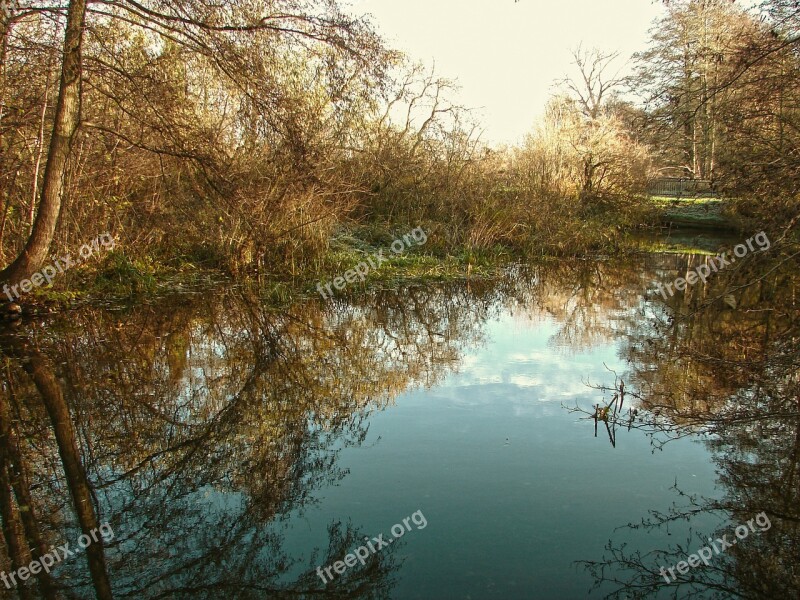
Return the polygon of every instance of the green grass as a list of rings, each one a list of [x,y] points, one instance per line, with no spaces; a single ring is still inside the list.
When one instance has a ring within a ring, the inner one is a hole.
[[[671,196],[649,196],[650,201],[657,205],[697,205],[714,204],[726,202],[726,199],[707,197],[683,197],[679,198]]]
[[[730,201],[724,199],[703,197],[689,197],[681,198],[661,196],[653,196],[649,199],[657,208],[660,213],[659,217],[662,222],[668,222],[679,226],[731,230],[736,228],[734,222],[728,214],[727,209],[730,205]]]
[[[337,291],[331,285],[332,292],[344,295],[372,287],[391,288],[413,281],[450,281],[471,278],[495,278],[514,257],[507,249],[501,247],[480,251],[465,251],[455,254],[441,254],[426,245],[415,245],[399,254],[393,253],[389,247],[392,241],[397,238],[385,232],[357,230],[338,234],[331,244],[331,250],[321,265],[307,278],[302,286],[306,292],[317,293],[316,284],[326,285],[363,262],[368,264],[368,259],[383,250],[383,255],[386,259],[380,266],[372,259],[377,268],[370,266],[363,282],[359,279],[352,283],[347,283],[343,290]]]
[[[719,253],[690,244],[679,243],[671,243],[663,241],[649,240],[644,240],[640,242],[640,248],[642,252],[657,254],[694,254],[710,256],[715,256]]]

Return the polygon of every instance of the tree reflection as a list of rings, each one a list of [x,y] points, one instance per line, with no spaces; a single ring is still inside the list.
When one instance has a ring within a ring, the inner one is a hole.
[[[393,552],[374,553],[363,568],[352,569],[324,587],[315,570],[347,553],[363,535],[347,523],[332,522],[327,546],[300,560],[284,549],[286,518],[313,501],[313,490],[332,484],[347,474],[336,466],[340,448],[364,442],[370,411],[386,408],[396,395],[415,385],[432,385],[457,363],[465,345],[480,342],[482,326],[497,300],[492,286],[476,293],[457,284],[449,289],[414,288],[403,294],[375,292],[354,303],[337,301],[332,307],[306,300],[279,312],[263,306],[247,291],[224,290],[113,312],[84,308],[69,317],[5,332],[0,343],[7,358],[3,397],[15,415],[0,421],[7,433],[0,444],[4,461],[17,448],[19,456],[11,462],[32,476],[30,502],[21,494],[10,496],[9,466],[0,471],[3,515],[11,570],[29,562],[46,545],[74,538],[75,521],[83,525],[80,509],[89,507],[96,520],[111,523],[117,536],[109,548],[95,547],[104,570],[107,560],[115,597],[217,597],[228,590],[238,597],[296,597],[308,594],[354,598],[386,597],[392,585]],[[76,559],[53,573],[56,592],[47,591],[48,580],[40,581],[39,593],[107,597],[96,577],[87,579]],[[63,491],[82,470],[90,499],[68,503]],[[74,434],[75,455],[56,454],[59,425],[68,425]],[[49,405],[44,392],[62,399],[59,416],[48,421]],[[22,516],[42,527],[43,546]],[[35,590],[27,584],[17,590],[25,598]]]
[[[624,376],[636,385],[634,394],[641,412],[637,428],[659,437],[661,444],[684,435],[701,433],[711,449],[724,494],[720,499],[686,495],[676,485],[677,501],[667,513],[654,512],[640,523],[627,525],[632,529],[665,529],[675,522],[692,521],[703,515],[716,514],[724,524],[716,531],[694,531],[684,543],[650,552],[632,552],[622,543],[609,542],[603,560],[582,561],[608,598],[650,598],[660,594],[676,598],[800,598],[800,574],[796,569],[800,548],[800,479],[797,474],[800,457],[800,317],[796,303],[797,272],[781,256],[751,260],[741,268],[724,273],[685,296],[670,299],[666,307],[653,309],[638,325],[647,344],[629,343],[626,351],[633,368]],[[674,565],[708,543],[708,537],[719,537],[763,511],[773,525],[769,530],[755,534],[721,554],[668,582],[659,568]],[[737,295],[734,303],[725,300],[732,292]]]
[[[632,366],[608,391],[607,405],[617,392],[620,411],[597,422],[617,444],[619,431],[645,431],[659,444],[683,435],[706,434],[728,495],[714,500],[687,496],[667,514],[656,514],[635,527],[654,528],[713,511],[739,524],[764,510],[774,527],[668,585],[658,572],[661,565],[673,565],[706,541],[638,556],[612,544],[604,560],[585,563],[611,597],[698,596],[792,597],[800,589],[792,562],[798,554],[798,372],[798,316],[794,305],[795,273],[754,263],[664,302],[648,301],[643,292],[677,264],[688,269],[695,257],[674,256],[625,262],[563,263],[512,269],[504,279],[366,292],[356,299],[302,300],[278,310],[265,306],[248,290],[223,288],[114,311],[84,308],[62,318],[26,323],[0,336],[4,376],[0,399],[0,505],[8,571],[22,566],[54,544],[73,540],[90,524],[110,522],[117,536],[108,546],[96,546],[92,570],[81,556],[17,590],[21,597],[103,597],[101,566],[116,597],[214,598],[226,593],[239,597],[389,597],[399,565],[393,552],[381,552],[324,586],[315,568],[341,559],[364,535],[349,523],[331,522],[326,545],[300,556],[290,542],[290,522],[314,502],[317,493],[348,475],[338,464],[341,449],[365,442],[372,412],[390,407],[397,395],[417,386],[434,386],[458,366],[466,349],[483,343],[486,322],[509,310],[517,319],[554,319],[558,331],[549,342],[566,353],[619,339]],[[757,282],[738,291],[735,311],[723,299],[744,281]],[[599,415],[597,406],[577,407],[591,417]]]

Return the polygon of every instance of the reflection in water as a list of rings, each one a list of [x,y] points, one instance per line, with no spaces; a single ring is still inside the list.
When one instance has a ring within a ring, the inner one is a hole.
[[[391,597],[402,564],[396,548],[372,555],[365,567],[353,568],[324,587],[315,568],[338,560],[370,534],[338,519],[330,523],[327,544],[300,558],[286,546],[287,522],[315,502],[314,492],[342,481],[349,472],[338,463],[342,450],[363,445],[373,413],[391,409],[397,396],[412,389],[435,387],[458,368],[466,350],[485,344],[487,322],[508,313],[520,322],[549,318],[559,324],[552,347],[573,352],[618,342],[631,362],[623,410],[640,410],[635,427],[652,433],[679,434],[706,428],[729,497],[709,503],[693,498],[689,511],[717,511],[746,519],[763,510],[771,517],[774,528],[714,563],[702,590],[721,583],[757,598],[768,572],[782,577],[769,591],[799,590],[790,572],[797,556],[798,461],[796,323],[790,276],[776,274],[745,292],[735,314],[719,302],[703,305],[716,291],[698,286],[670,300],[671,308],[642,299],[654,280],[672,277],[670,268],[696,259],[675,256],[634,264],[586,263],[513,270],[499,282],[412,287],[401,292],[375,291],[355,301],[302,301],[276,312],[245,291],[225,287],[113,312],[86,308],[50,321],[23,323],[0,337],[4,373],[0,401],[0,506],[6,550],[4,571],[15,571],[48,550],[108,521],[115,530],[113,542],[97,544],[48,573],[39,573],[15,588],[20,597],[126,597],[215,598],[225,593],[238,598],[330,597],[353,598]],[[615,553],[607,562],[590,564],[599,579],[618,581],[622,598],[668,585],[650,579],[650,568]],[[683,515],[658,515],[651,525]]]
[[[337,447],[362,443],[366,419],[370,411],[385,408],[398,393],[414,385],[433,385],[445,370],[457,363],[461,345],[476,342],[496,293],[415,289],[401,295],[377,293],[358,305],[339,305],[325,313],[318,304],[304,302],[280,313],[264,309],[254,299],[233,291],[176,300],[158,308],[142,306],[118,314],[85,309],[65,319],[2,336],[7,378],[0,412],[15,414],[3,419],[5,462],[22,473],[14,480],[14,498],[5,481],[3,503],[12,571],[27,563],[48,545],[66,539],[75,513],[82,528],[95,526],[98,512],[111,523],[118,535],[112,547],[90,546],[91,581],[73,563],[54,583],[46,573],[39,576],[41,593],[53,598],[53,589],[71,594],[109,597],[105,561],[107,556],[117,595],[217,597],[222,590],[235,590],[238,597],[293,597],[321,586],[312,566],[341,558],[361,535],[343,523],[331,524],[329,547],[310,557],[304,573],[286,580],[296,566],[281,550],[280,516],[303,507],[311,491],[346,475],[336,467]],[[345,597],[386,595],[390,585],[391,553],[372,556],[365,569],[352,570],[329,585],[328,594]],[[24,598],[34,592],[30,581],[18,587]],[[66,485],[72,492],[72,504],[63,493]],[[55,460],[54,436],[62,459]]]
[[[650,598],[660,592],[676,598],[800,598],[800,574],[797,569],[800,552],[800,395],[799,314],[796,299],[798,280],[796,271],[775,258],[765,265],[766,259],[722,275],[674,300],[666,310],[651,310],[641,322],[642,334],[629,338],[627,352],[631,367],[628,377],[635,383],[637,404],[643,409],[636,427],[652,436],[657,447],[682,436],[700,434],[712,452],[724,495],[711,499],[683,494],[676,485],[678,499],[669,512],[655,512],[632,528],[665,529],[680,521],[692,521],[702,514],[718,514],[722,523],[716,531],[696,531],[680,544],[651,552],[626,550],[624,543],[610,543],[605,559],[583,563],[611,598]],[[659,568],[674,565],[721,535],[732,537],[733,528],[763,513],[773,526],[744,540],[713,559],[710,565],[701,564],[667,582]],[[736,302],[727,302],[727,297],[734,292]],[[644,338],[645,344],[631,343]],[[694,258],[685,267],[693,268]]]

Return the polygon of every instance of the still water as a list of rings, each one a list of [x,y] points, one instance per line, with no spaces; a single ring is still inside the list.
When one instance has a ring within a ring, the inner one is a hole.
[[[108,524],[114,533],[56,564],[49,577],[19,581],[28,597],[102,598],[104,575],[115,598],[384,598],[563,599],[597,597],[798,597],[798,486],[797,343],[794,275],[779,272],[738,294],[735,311],[721,299],[738,278],[749,281],[767,268],[757,264],[667,299],[654,295],[655,282],[670,281],[704,258],[691,254],[666,255],[512,269],[497,281],[471,281],[367,291],[327,302],[311,297],[270,308],[252,290],[220,286],[112,310],[90,308],[19,324],[3,334],[2,472],[5,572],[12,572],[52,546],[75,541],[92,525]],[[669,582],[658,571],[675,565],[707,542],[765,510],[772,529],[753,532],[735,548]],[[624,396],[616,418],[596,419],[597,405],[611,407],[622,383]],[[366,565],[333,565],[363,546]],[[366,556],[366,545],[396,537],[402,537]]]

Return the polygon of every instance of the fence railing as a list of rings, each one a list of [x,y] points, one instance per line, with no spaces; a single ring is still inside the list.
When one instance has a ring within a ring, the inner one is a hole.
[[[661,178],[652,181],[648,187],[649,195],[680,197],[715,197],[717,193],[711,180],[686,178]]]

